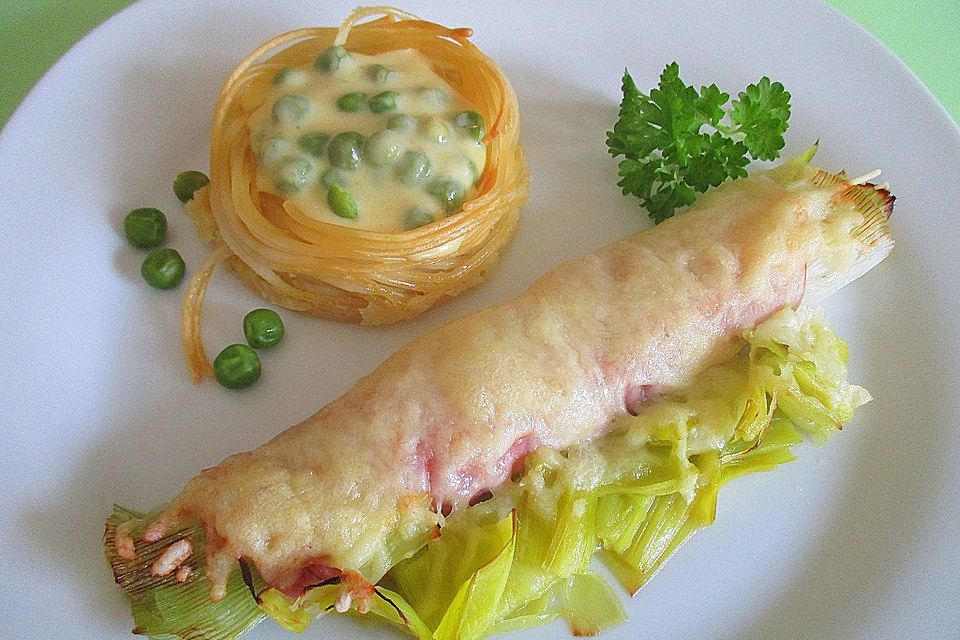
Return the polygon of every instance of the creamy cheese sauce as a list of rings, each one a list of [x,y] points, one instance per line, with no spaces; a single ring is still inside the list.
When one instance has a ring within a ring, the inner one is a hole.
[[[320,63],[280,70],[263,103],[249,120],[251,145],[257,157],[257,189],[286,199],[307,215],[320,221],[385,232],[398,232],[434,221],[459,210],[463,201],[469,198],[486,162],[486,147],[480,140],[483,130],[472,107],[431,69],[427,61],[414,50],[393,51],[371,56],[337,50],[336,62],[324,69]],[[355,206],[343,203],[343,191]],[[361,136],[340,136],[352,132]]]

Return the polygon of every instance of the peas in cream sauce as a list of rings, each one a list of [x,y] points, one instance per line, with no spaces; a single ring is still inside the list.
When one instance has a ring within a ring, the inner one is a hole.
[[[485,163],[484,124],[480,115],[439,76],[415,50],[401,50],[368,57],[333,46],[308,65],[281,69],[274,78],[263,104],[250,118],[251,144],[257,157],[257,188],[293,202],[304,214],[325,222],[387,232],[398,232],[428,224],[460,210],[463,202],[471,197]]]

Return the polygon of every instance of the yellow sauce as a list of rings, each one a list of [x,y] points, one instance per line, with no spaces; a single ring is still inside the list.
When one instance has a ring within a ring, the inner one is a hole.
[[[252,115],[249,124],[253,149],[258,156],[257,187],[262,191],[273,193],[291,202],[307,215],[325,222],[386,232],[395,232],[410,228],[409,215],[414,208],[433,216],[434,221],[454,211],[446,211],[442,200],[428,192],[430,185],[444,179],[453,180],[464,186],[466,199],[470,198],[475,183],[485,165],[486,147],[453,122],[457,114],[472,109],[414,50],[401,50],[370,56],[351,52],[352,58],[334,72],[319,71],[311,65],[284,70],[272,87],[260,109]],[[320,180],[332,166],[326,150],[318,158],[298,147],[298,140],[304,133],[321,132],[331,137],[344,132],[358,132],[367,138],[386,129],[390,120],[399,114],[410,116],[417,121],[411,130],[390,130],[388,137],[399,145],[401,155],[410,149],[426,154],[430,164],[429,176],[422,182],[414,185],[404,184],[396,177],[396,160],[379,167],[365,159],[353,170],[336,169],[344,187],[356,201],[358,210],[356,219],[338,217],[327,203],[328,186]],[[384,91],[397,91],[396,110],[375,114],[367,104],[354,112],[345,112],[337,107],[338,98],[352,92],[362,92],[371,98]],[[295,193],[280,186],[282,166],[291,161],[308,161],[309,170],[302,186]],[[285,95],[305,98],[307,107],[295,123],[274,117],[274,104]],[[381,65],[393,71],[385,78],[374,78],[374,65]]]

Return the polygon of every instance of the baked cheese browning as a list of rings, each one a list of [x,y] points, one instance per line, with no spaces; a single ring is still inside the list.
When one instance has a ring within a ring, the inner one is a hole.
[[[837,246],[836,234],[824,234],[825,223],[838,215],[856,216],[856,208],[844,199],[844,185],[816,185],[810,179],[786,180],[774,171],[727,184],[706,196],[690,212],[561,266],[538,280],[519,298],[455,321],[398,350],[349,392],[256,450],[232,456],[190,482],[145,536],[156,540],[188,521],[199,522],[206,529],[208,572],[217,598],[237,558],[253,563],[266,582],[294,596],[308,586],[338,576],[375,582],[397,559],[392,556],[397,539],[415,541],[436,528],[443,515],[468,507],[508,481],[514,468],[526,455],[540,447],[560,449],[601,435],[615,419],[649,397],[684,386],[696,373],[731,356],[742,344],[740,334],[784,306],[797,306],[804,296],[811,261],[830,261],[835,252],[849,252],[850,246]],[[838,244],[859,244],[855,233]]]

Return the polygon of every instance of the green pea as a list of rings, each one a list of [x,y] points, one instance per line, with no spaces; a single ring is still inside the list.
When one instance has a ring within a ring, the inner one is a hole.
[[[405,230],[411,230],[434,222],[435,219],[432,213],[423,207],[414,207],[408,211],[405,217]]]
[[[263,349],[273,347],[281,341],[284,335],[284,325],[279,315],[271,309],[259,308],[248,313],[244,318],[243,323],[244,333],[249,345],[256,349]]]
[[[369,108],[373,113],[380,114],[397,110],[397,101],[399,97],[399,93],[395,91],[384,91],[372,97],[369,102]]]
[[[397,114],[388,121],[387,127],[393,131],[404,132],[404,133],[413,131],[417,125],[417,120],[413,117],[406,114]]]
[[[456,180],[467,186],[468,188],[476,184],[480,176],[480,172],[476,164],[470,158],[465,155],[460,155],[450,160],[448,164],[448,170],[445,177]]]
[[[285,86],[299,86],[305,83],[307,79],[306,73],[302,69],[286,67],[279,70],[275,75],[272,81],[274,85]]]
[[[398,76],[397,72],[394,70],[381,64],[375,64],[367,67],[367,73],[370,80],[376,84],[384,85],[396,80]]]
[[[327,202],[334,214],[342,218],[355,219],[358,217],[358,208],[355,200],[344,187],[335,183],[330,186],[327,196]]]
[[[167,220],[163,213],[155,208],[138,208],[129,212],[124,219],[124,231],[127,238],[132,245],[139,248],[151,248],[160,245],[165,239],[167,228]]]
[[[362,159],[365,140],[361,134],[356,132],[351,131],[338,134],[331,141],[328,147],[327,152],[330,163],[335,167],[342,169],[351,170],[356,169],[359,165]]]
[[[280,192],[285,195],[293,195],[300,192],[315,175],[316,169],[312,162],[306,158],[301,157],[299,158],[292,158],[286,161],[278,168],[277,175],[278,176],[277,187]]]
[[[447,124],[437,117],[431,117],[423,124],[423,134],[426,139],[435,144],[443,144],[450,140],[451,136],[451,131]]]
[[[342,95],[337,101],[336,104],[339,110],[345,112],[356,112],[362,109],[367,104],[368,96],[362,92],[353,92]]]
[[[332,185],[337,184],[344,188],[346,184],[346,180],[343,174],[339,171],[335,169],[328,169],[321,177],[321,183],[325,188],[329,189]]]
[[[311,156],[319,158],[323,156],[328,142],[330,138],[328,134],[319,131],[303,134],[297,139],[297,144],[300,149]]]
[[[213,364],[214,373],[217,380],[222,386],[231,389],[240,389],[248,387],[257,381],[261,374],[261,362],[256,352],[250,346],[243,344],[233,344],[224,348],[215,358]]]
[[[141,267],[141,274],[145,281],[151,286],[158,289],[170,289],[176,287],[181,281],[185,272],[185,265],[183,259],[177,251],[171,248],[161,248],[153,251],[146,257]]]
[[[288,140],[281,138],[269,138],[263,142],[257,157],[259,162],[265,165],[269,165],[277,161],[288,154],[292,149],[292,145]]]
[[[431,182],[427,188],[427,192],[437,198],[448,214],[457,210],[462,206],[465,195],[465,190],[463,185],[458,181],[447,178],[440,178]]]
[[[364,160],[375,166],[386,166],[396,161],[400,156],[402,149],[396,133],[389,130],[383,130],[371,136],[367,142],[364,154]]]
[[[281,124],[299,124],[306,120],[312,112],[313,106],[310,101],[302,96],[294,95],[284,95],[276,100],[272,108],[272,117],[275,122]]]
[[[396,177],[402,184],[413,185],[422,183],[430,174],[431,168],[431,164],[426,155],[418,151],[410,150],[403,154],[396,166],[394,172]]]
[[[481,115],[475,111],[463,111],[456,114],[453,121],[456,126],[461,129],[472,139],[477,142],[481,140],[485,133],[484,123]]]
[[[335,72],[352,64],[353,58],[342,46],[332,46],[321,53],[316,60],[314,64],[315,69],[322,72],[331,73]]]
[[[451,99],[449,93],[440,89],[434,88],[420,88],[418,94],[425,108],[431,111],[436,112],[443,111],[449,107]]]
[[[196,191],[209,183],[209,179],[203,172],[190,170],[183,172],[177,175],[173,183],[173,189],[176,196],[183,204],[190,201]]]

